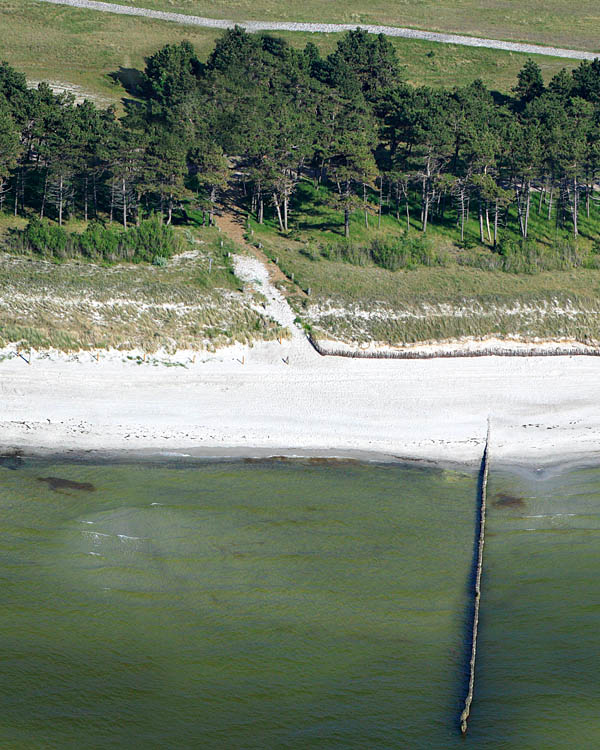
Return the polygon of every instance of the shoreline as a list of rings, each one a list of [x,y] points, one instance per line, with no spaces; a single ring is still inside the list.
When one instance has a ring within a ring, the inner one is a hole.
[[[285,464],[304,463],[310,466],[379,465],[394,465],[417,469],[434,469],[476,474],[479,470],[482,458],[462,461],[404,456],[364,451],[343,451],[331,449],[304,449],[282,448],[278,449],[224,448],[182,450],[124,449],[103,449],[91,450],[71,449],[60,451],[47,448],[31,447],[17,453],[17,460],[91,465],[146,463],[152,465],[201,465],[205,463],[276,463]],[[490,472],[518,474],[542,479],[572,471],[599,468],[600,454],[591,452],[567,457],[551,456],[538,460],[501,458],[495,461],[490,457]],[[0,468],[19,468],[10,464],[10,460],[15,458],[15,453],[5,452],[7,447],[0,443]]]
[[[26,454],[45,455],[126,453],[202,457],[286,455],[362,457],[366,460],[396,460],[418,465],[476,465],[481,457],[489,415],[492,421],[491,450],[493,465],[540,467],[565,463],[591,464],[600,457],[600,379],[595,357],[550,357],[405,360],[350,359],[318,356],[297,330],[290,340],[232,347],[205,354],[178,367],[139,361],[129,352],[104,353],[99,362],[89,356],[35,353],[30,366],[18,358],[0,360],[0,453],[20,449]]]

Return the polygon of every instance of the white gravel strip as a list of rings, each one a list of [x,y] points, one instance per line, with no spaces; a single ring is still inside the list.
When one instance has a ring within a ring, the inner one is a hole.
[[[220,29],[232,28],[237,24],[250,32],[263,31],[290,31],[320,33],[336,33],[351,30],[359,27],[370,33],[475,47],[483,47],[528,54],[538,54],[556,57],[584,60],[592,60],[598,57],[600,53],[595,53],[577,50],[459,35],[431,32],[399,27],[358,24],[337,24],[249,21],[236,21],[221,19],[214,19],[191,15],[154,10],[91,0],[39,0],[43,2],[71,6],[112,13],[139,16],[184,24]]]

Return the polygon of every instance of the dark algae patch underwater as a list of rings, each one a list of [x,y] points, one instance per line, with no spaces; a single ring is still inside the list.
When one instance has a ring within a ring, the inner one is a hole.
[[[379,464],[295,461],[151,463],[73,463],[23,458],[14,471],[0,465],[0,553],[3,565],[0,672],[0,744],[4,747],[49,748],[292,748],[489,748],[550,749],[596,746],[600,742],[597,637],[600,615],[597,571],[599,471],[580,470],[543,477],[491,471],[476,688],[466,740],[456,728],[465,675],[464,637],[467,626],[477,487],[475,473]],[[522,498],[525,505],[493,504],[502,496]]]

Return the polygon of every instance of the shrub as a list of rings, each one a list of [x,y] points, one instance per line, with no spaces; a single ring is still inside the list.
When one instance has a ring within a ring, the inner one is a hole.
[[[45,223],[37,218],[32,218],[23,231],[23,243],[24,247],[34,252],[47,256],[56,255],[63,258],[66,253],[69,242],[69,235],[62,227]]]
[[[173,228],[169,225],[164,225],[156,215],[149,219],[141,222],[139,226],[130,227],[123,235],[123,246],[126,252],[126,257],[137,260],[142,260],[150,262],[156,257],[168,258],[173,255],[177,247],[176,237]]]
[[[155,262],[158,257],[165,261],[179,249],[178,238],[171,226],[166,226],[155,216],[123,231],[116,227],[106,225],[93,220],[82,234],[68,233],[61,227],[32,217],[24,230],[14,230],[11,235],[10,245],[15,252],[32,252],[45,256],[55,256],[61,258],[77,255],[92,259],[113,262],[120,259]]]
[[[92,221],[85,230],[79,237],[79,249],[82,254],[93,259],[100,258],[107,259],[116,257],[119,250],[119,233],[113,229],[105,226],[97,221]]]
[[[420,265],[433,266],[447,265],[448,260],[444,252],[435,250],[427,239],[420,235],[410,235],[405,233],[401,236],[393,239],[378,237],[374,238],[368,246],[362,246],[350,240],[328,245],[321,248],[321,255],[330,260],[341,260],[355,265],[362,266],[372,263],[382,268],[393,271],[403,268],[413,268]]]

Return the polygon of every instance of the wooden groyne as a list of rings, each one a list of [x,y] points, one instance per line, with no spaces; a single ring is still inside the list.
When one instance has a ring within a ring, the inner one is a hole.
[[[545,357],[568,356],[600,356],[600,348],[587,348],[564,346],[558,346],[553,349],[539,349],[534,346],[527,348],[504,348],[486,347],[479,349],[466,349],[414,350],[368,351],[326,348],[308,332],[307,338],[316,352],[322,356],[331,356],[358,359],[392,359],[419,360],[449,358],[472,358],[492,356],[511,357]]]
[[[486,504],[490,443],[490,424],[488,419],[488,426],[485,446],[481,464],[479,488],[479,533],[476,562],[474,588],[473,620],[471,634],[471,652],[469,664],[469,676],[468,687],[463,710],[460,716],[460,728],[463,735],[467,733],[469,715],[474,693],[477,644],[481,591],[481,581],[483,566],[483,553],[485,537]]]

